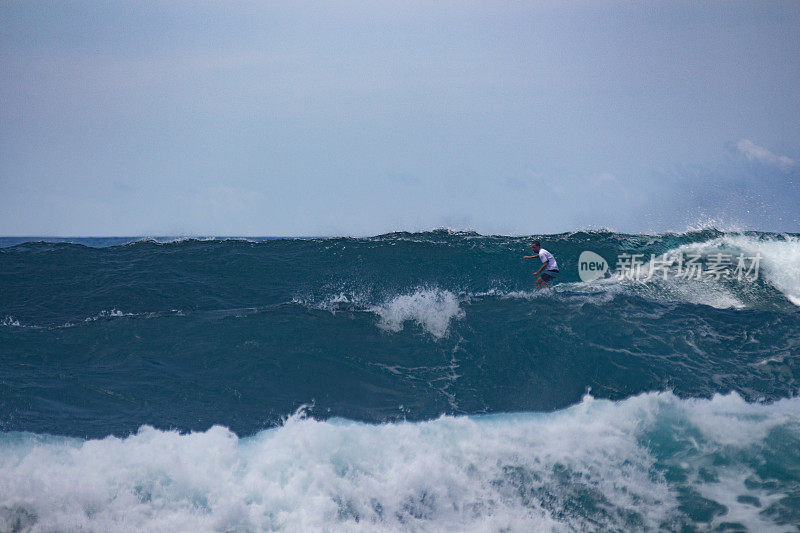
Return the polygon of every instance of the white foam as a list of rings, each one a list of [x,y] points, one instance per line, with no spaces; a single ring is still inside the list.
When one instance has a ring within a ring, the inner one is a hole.
[[[371,425],[341,420],[323,422],[294,416],[282,426],[242,440],[222,426],[189,435],[143,427],[136,434],[123,439],[82,440],[14,433],[0,433],[0,530],[9,530],[15,524],[36,531],[90,530],[101,531],[240,531],[263,530],[292,531],[483,531],[487,530],[534,531],[605,529],[656,529],[678,513],[675,487],[667,483],[654,468],[656,460],[649,445],[655,429],[677,439],[692,435],[692,453],[680,453],[674,458],[685,471],[715,467],[720,479],[696,485],[698,491],[730,506],[729,514],[715,518],[710,528],[733,517],[753,530],[766,531],[777,527],[750,506],[731,507],[740,493],[770,501],[781,495],[780,490],[761,491],[743,486],[744,479],[753,475],[752,466],[728,462],[714,467],[711,456],[725,449],[734,458],[761,444],[770,430],[782,424],[795,432],[800,421],[800,399],[782,400],[771,405],[749,404],[733,393],[708,400],[680,400],[670,393],[648,393],[616,403],[585,398],[579,405],[556,413],[442,418],[426,422]],[[629,512],[638,514],[636,526],[623,520]]]
[[[396,332],[403,329],[405,321],[413,321],[433,336],[437,338],[448,336],[451,320],[464,318],[465,314],[464,310],[460,308],[458,296],[449,291],[436,288],[434,289],[418,289],[412,293],[399,295],[369,309],[380,317],[378,326],[386,330]]]
[[[113,308],[109,310],[101,310],[100,312],[93,316],[85,318],[83,322],[92,322],[100,320],[114,318],[130,317],[141,316],[134,313],[127,313],[120,310],[116,308]]]
[[[645,281],[629,280],[613,276],[585,282],[572,282],[556,283],[550,289],[506,291],[495,289],[475,294],[474,297],[492,296],[504,299],[515,299],[532,300],[540,298],[567,298],[573,301],[598,304],[608,303],[619,294],[634,294],[647,299],[663,303],[684,302],[724,309],[729,308],[742,308],[746,305],[728,288],[713,280],[655,279]]]
[[[685,302],[700,305],[706,305],[720,309],[735,308],[740,309],[746,306],[731,289],[718,281],[710,278],[692,279],[677,277],[675,270],[665,278],[654,276],[649,279],[645,276],[650,267],[649,261],[640,266],[642,275],[639,279],[621,278],[617,275],[581,283],[582,290],[600,290],[606,293],[610,298],[620,293],[631,293],[655,301],[665,303]],[[692,245],[686,245],[666,253],[670,256],[676,253],[685,253]]]
[[[436,339],[440,339],[449,335],[451,320],[465,317],[465,312],[460,306],[460,301],[470,299],[466,294],[461,300],[452,292],[436,288],[420,288],[411,292],[390,297],[378,304],[370,303],[371,298],[365,293],[349,292],[341,291],[318,301],[308,298],[294,297],[292,302],[303,306],[335,313],[343,309],[373,313],[378,316],[377,326],[385,331],[398,332],[403,330],[406,322],[413,321]]]
[[[320,301],[307,298],[295,297],[292,302],[301,305],[330,312],[334,314],[340,310],[363,311],[376,314],[378,318],[377,326],[385,331],[398,332],[403,330],[406,322],[413,321],[436,339],[440,339],[449,336],[451,320],[465,317],[465,312],[460,306],[460,301],[470,299],[466,294],[461,300],[452,292],[436,288],[420,288],[411,292],[391,297],[378,304],[371,303],[371,299],[365,292],[338,292]]]
[[[351,304],[356,305],[362,304],[365,300],[365,296],[362,294],[340,292],[327,298],[320,303],[312,306],[323,310],[334,312]],[[299,301],[295,300],[296,302],[300,303]]]
[[[758,276],[783,294],[790,303],[800,306],[800,238],[791,235],[775,236],[768,237],[739,234],[728,234],[702,243],[694,243],[681,246],[675,251],[706,254],[719,252],[732,253],[740,253],[749,258],[759,257],[759,271]],[[744,281],[742,287],[746,289],[746,284],[752,281]],[[717,281],[716,287],[722,287]]]
[[[743,235],[727,235],[721,239],[726,243],[746,251],[751,255],[760,254],[762,260],[764,279],[785,295],[787,299],[795,305],[800,306],[800,239],[795,236],[786,235],[781,238],[764,239]]]
[[[680,279],[672,277],[665,279],[654,279],[644,283],[628,280],[620,281],[630,291],[657,301],[674,302],[684,302],[699,305],[705,305],[719,309],[726,309],[730,308],[741,309],[746,307],[745,303],[729,288],[715,280],[705,279]]]
[[[19,321],[13,317],[11,316],[7,316],[0,322],[0,326],[6,326],[21,327],[21,325]]]
[[[569,282],[557,283],[550,287],[540,290],[535,289],[527,290],[517,290],[509,291],[498,289],[492,289],[488,291],[471,295],[471,297],[480,297],[491,296],[503,299],[532,300],[543,298],[560,298],[564,297],[589,303],[606,303],[612,300],[614,296],[622,291],[621,285],[615,281],[609,282],[605,280],[597,280],[590,282]]]
[[[129,312],[124,312],[116,307],[109,310],[102,310],[97,314],[93,316],[85,318],[83,322],[94,322],[100,320],[118,318],[150,318],[166,316],[185,316],[182,310],[178,309],[172,309],[168,311],[146,312],[133,313]],[[61,327],[70,327],[74,324],[66,323]]]
[[[648,280],[619,279],[617,276],[576,284],[568,290],[605,292],[610,296],[623,292],[635,294],[655,301],[668,302],[683,302],[714,307],[720,309],[732,308],[741,309],[756,303],[763,297],[752,280],[718,280],[705,276],[698,279],[689,279],[668,275],[666,280],[658,276]],[[681,245],[667,252],[668,257],[678,253],[708,255],[720,252],[735,255],[741,253],[747,258],[760,257],[759,277],[779,291],[793,304],[800,306],[800,239],[792,235],[761,237],[739,234],[727,234],[707,241]],[[648,263],[642,266],[642,273],[648,272]],[[559,284],[564,285],[566,290],[570,284]]]

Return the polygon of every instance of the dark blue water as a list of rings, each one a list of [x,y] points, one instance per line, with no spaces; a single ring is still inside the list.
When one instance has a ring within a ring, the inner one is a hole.
[[[585,232],[539,237],[562,269],[554,288],[536,293],[531,275],[540,263],[522,260],[531,239],[438,231],[363,238],[169,240],[97,239],[0,239],[0,445],[8,449],[0,464],[0,529],[162,529],[174,519],[202,530],[256,530],[309,528],[498,530],[563,529],[796,529],[800,521],[800,403],[800,241],[793,235],[706,231],[683,234],[645,235]],[[578,256],[586,249],[614,262],[619,254],[726,253],[761,257],[756,279],[579,280]],[[97,478],[75,499],[69,487],[87,477]]]

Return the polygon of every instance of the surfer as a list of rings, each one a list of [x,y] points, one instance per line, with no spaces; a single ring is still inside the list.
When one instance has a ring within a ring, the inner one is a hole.
[[[542,265],[532,276],[536,278],[541,273],[540,277],[536,279],[537,290],[541,290],[543,286],[549,288],[549,282],[555,278],[559,271],[557,263],[553,255],[542,247],[538,240],[535,240],[530,244],[535,254],[530,256],[524,256],[523,259],[531,259],[538,258],[542,261]]]

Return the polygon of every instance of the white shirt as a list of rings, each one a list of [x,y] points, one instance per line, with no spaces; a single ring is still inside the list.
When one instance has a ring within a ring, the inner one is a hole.
[[[543,248],[540,248],[538,255],[543,264],[547,263],[546,271],[549,270],[558,270],[558,266],[556,261],[553,255],[549,252]]]

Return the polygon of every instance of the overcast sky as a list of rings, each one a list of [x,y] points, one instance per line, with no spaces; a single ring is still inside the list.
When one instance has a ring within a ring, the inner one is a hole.
[[[680,230],[699,225],[800,232],[800,2],[388,2],[52,2],[4,0],[0,5],[0,235],[363,235],[446,226],[486,233],[535,234],[604,227],[631,232]]]

